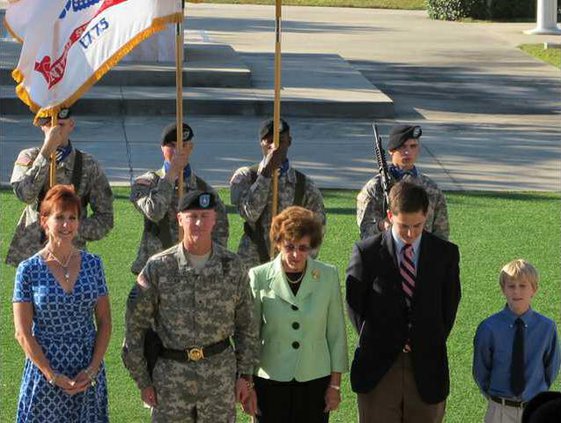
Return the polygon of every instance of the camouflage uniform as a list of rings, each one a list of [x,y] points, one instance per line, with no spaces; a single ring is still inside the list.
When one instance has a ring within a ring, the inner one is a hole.
[[[378,175],[368,181],[361,190],[357,197],[357,225],[359,226],[361,239],[380,233],[378,226],[378,222],[384,219],[383,204],[384,200],[381,183],[381,176]],[[428,194],[430,203],[429,204],[425,229],[430,232],[443,239],[448,240],[449,234],[449,225],[447,208],[445,196],[433,180],[418,171],[417,177],[407,174],[400,180],[404,180],[417,183],[425,188]],[[396,181],[390,173],[390,186],[392,186]]]
[[[11,183],[17,198],[28,204],[20,218],[6,258],[6,263],[17,266],[19,262],[35,253],[43,247],[44,235],[40,226],[38,208],[38,199],[42,189],[48,189],[50,160],[45,159],[40,153],[40,148],[35,147],[21,151],[15,163],[11,179]],[[79,233],[74,242],[78,248],[84,249],[86,241],[100,240],[113,228],[113,195],[107,179],[99,163],[89,154],[82,152],[82,170],[79,188],[77,193],[82,200],[82,213],[80,224]],[[71,184],[77,150],[73,147],[71,153],[57,165],[56,174],[56,184]],[[92,211],[92,215],[87,217],[87,203]]]
[[[239,214],[254,229],[259,220],[261,224],[262,232],[265,241],[265,245],[269,245],[269,232],[271,224],[272,192],[272,179],[259,174],[253,183],[251,167],[242,167],[235,172],[230,182],[231,203],[236,206]],[[289,167],[286,174],[279,177],[278,213],[294,204],[296,185],[296,173],[293,167]],[[325,225],[326,218],[322,195],[319,190],[310,178],[306,176],[302,206],[318,214]],[[256,244],[244,233],[240,241],[238,252],[249,269],[262,263],[259,256]]]
[[[149,257],[169,247],[163,246],[160,238],[157,233],[158,225],[167,212],[169,223],[169,231],[172,246],[178,239],[177,207],[178,201],[178,194],[177,185],[173,186],[164,177],[163,168],[157,172],[150,171],[138,177],[132,187],[130,199],[147,220],[156,224],[149,226],[145,223],[141,241],[136,258],[131,267],[131,271],[136,274],[141,271]],[[191,171],[190,177],[186,178],[184,182],[185,193],[196,189],[215,193],[217,201],[216,208],[216,222],[212,236],[213,240],[227,248],[229,232],[229,225],[225,206],[214,189]]]
[[[181,243],[150,258],[138,278],[138,282],[132,290],[127,303],[125,338],[122,357],[126,367],[140,390],[154,385],[158,402],[152,413],[152,422],[192,422],[193,408],[196,408],[197,423],[209,423],[232,422],[235,418],[235,400],[234,396],[236,372],[249,375],[257,363],[258,347],[258,334],[257,323],[253,313],[248,276],[238,256],[214,242],[209,260],[201,270],[194,269],[190,264]],[[228,348],[222,352],[195,362],[183,362],[160,358],[156,363],[151,381],[146,366],[143,350],[145,332],[152,327],[158,333],[165,348],[180,350],[197,346],[206,346],[231,337],[237,349]]]

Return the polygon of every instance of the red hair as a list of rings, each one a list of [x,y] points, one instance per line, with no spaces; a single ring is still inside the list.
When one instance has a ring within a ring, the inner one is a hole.
[[[272,242],[276,244],[285,241],[297,241],[307,236],[310,236],[310,245],[313,249],[317,248],[321,244],[323,235],[322,223],[316,215],[311,211],[302,207],[296,206],[291,206],[274,217],[270,231],[270,238]]]
[[[80,215],[81,207],[81,201],[74,188],[72,185],[66,185],[60,184],[52,187],[47,193],[44,199],[41,203],[40,210],[40,216],[46,219],[57,210],[67,211],[71,210],[75,211],[77,215]]]

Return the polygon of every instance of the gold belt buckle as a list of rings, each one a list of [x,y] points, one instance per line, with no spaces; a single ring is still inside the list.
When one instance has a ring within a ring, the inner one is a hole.
[[[188,359],[195,362],[200,360],[204,358],[203,349],[204,348],[200,348],[197,347],[187,350],[187,355]]]

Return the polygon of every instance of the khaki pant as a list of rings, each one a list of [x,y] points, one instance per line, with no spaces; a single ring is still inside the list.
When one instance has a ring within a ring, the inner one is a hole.
[[[484,418],[484,423],[520,423],[522,420],[523,408],[509,406],[500,404],[493,401],[489,400],[486,414]]]
[[[359,423],[439,423],[443,420],[445,408],[445,401],[435,404],[425,403],[420,397],[415,383],[410,354],[401,353],[394,364],[373,390],[364,394],[358,394]]]

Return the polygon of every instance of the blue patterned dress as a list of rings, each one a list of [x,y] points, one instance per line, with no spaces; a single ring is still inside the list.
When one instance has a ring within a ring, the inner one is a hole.
[[[94,322],[94,307],[99,297],[108,294],[101,258],[81,250],[81,268],[72,293],[66,293],[55,278],[41,256],[37,254],[19,264],[16,275],[13,302],[31,302],[34,308],[32,331],[54,371],[72,378],[89,365],[93,352],[96,333]],[[20,391],[17,414],[17,422],[58,423],[97,423],[108,422],[108,406],[105,370],[102,364],[94,387],[90,387],[84,392],[71,396],[58,387],[51,386],[38,368],[30,360],[26,358]]]

